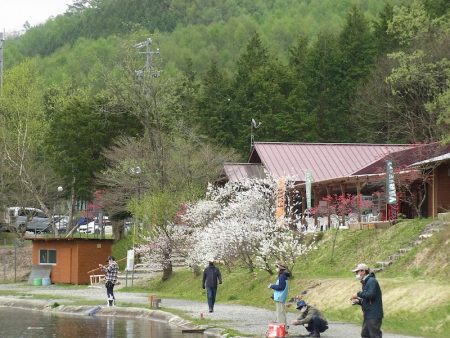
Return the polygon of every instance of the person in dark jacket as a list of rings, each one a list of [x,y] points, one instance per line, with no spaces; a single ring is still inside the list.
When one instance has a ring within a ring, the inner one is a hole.
[[[291,274],[287,270],[287,265],[282,262],[277,262],[276,266],[278,273],[278,277],[275,284],[269,284],[268,287],[274,290],[273,296],[276,306],[277,323],[283,323],[287,326],[286,309],[286,301],[288,294],[288,281],[287,281]]]
[[[382,293],[378,282],[375,277],[375,273],[371,272],[366,264],[360,263],[356,268],[352,270],[356,274],[356,278],[360,280],[362,284],[362,290],[352,295],[351,300],[353,304],[357,304],[361,306],[363,313],[363,322],[361,334],[361,338],[382,338],[382,333],[381,328],[383,316]]]
[[[310,333],[309,337],[320,337],[320,334],[328,329],[328,324],[326,320],[320,311],[314,307],[308,304],[303,300],[297,302],[297,308],[301,313],[299,318],[292,321],[292,325],[305,325],[306,330]]]
[[[220,271],[214,264],[214,259],[208,259],[208,266],[204,269],[203,275],[202,288],[207,290],[207,295],[209,310],[211,314],[214,310],[214,306],[216,298],[218,284],[222,284],[222,280]]]

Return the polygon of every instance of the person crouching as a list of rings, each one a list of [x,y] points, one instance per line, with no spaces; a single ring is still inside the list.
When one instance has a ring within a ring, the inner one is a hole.
[[[300,312],[300,317],[297,319],[292,321],[291,325],[304,325],[306,330],[311,333],[308,335],[311,337],[320,337],[320,334],[328,329],[328,324],[326,320],[319,310],[312,306],[307,304],[303,299],[297,302],[297,308]]]

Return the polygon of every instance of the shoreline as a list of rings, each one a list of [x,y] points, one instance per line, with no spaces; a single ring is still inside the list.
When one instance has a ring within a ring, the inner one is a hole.
[[[218,328],[209,328],[205,325],[196,325],[191,322],[171,313],[160,310],[155,310],[137,307],[121,307],[119,306],[111,307],[95,305],[56,305],[58,302],[54,300],[50,301],[48,300],[28,299],[18,298],[11,296],[0,296],[0,307],[14,308],[63,315],[88,316],[93,316],[106,317],[111,316],[124,318],[143,319],[165,323],[170,326],[182,330],[205,329],[204,333],[211,337],[222,337]],[[98,308],[92,315],[90,313]]]

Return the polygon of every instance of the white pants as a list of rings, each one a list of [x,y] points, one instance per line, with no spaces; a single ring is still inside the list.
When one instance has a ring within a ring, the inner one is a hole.
[[[276,304],[276,308],[277,322],[280,323],[284,323],[286,326],[287,324],[286,311],[285,302],[280,302],[276,301],[275,304]]]

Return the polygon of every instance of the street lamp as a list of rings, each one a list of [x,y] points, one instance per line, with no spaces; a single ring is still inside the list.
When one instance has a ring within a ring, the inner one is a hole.
[[[61,213],[60,207],[59,210],[58,210],[57,209],[59,202],[60,195],[63,191],[63,187],[62,186],[58,186],[57,189],[57,193],[56,200],[54,205],[53,216],[53,223],[55,236],[56,238],[56,235],[59,231],[61,229],[58,229],[56,222],[56,215],[57,211],[60,213]],[[59,228],[62,228],[61,227],[61,219],[62,218],[58,219]]]
[[[134,250],[135,246],[136,228],[137,219],[136,215],[136,211],[135,210],[133,229],[133,235],[132,248],[131,253],[128,249],[127,256],[127,276],[128,274],[129,266],[128,261],[132,261],[130,263],[132,270],[131,286],[133,286],[134,276]],[[140,180],[139,175],[140,175],[142,171],[140,167],[136,166],[137,167],[133,167],[128,170],[131,175],[136,175],[138,176],[137,189],[138,196],[137,203],[139,203],[140,197]],[[129,278],[126,278],[126,282],[127,280]]]
[[[140,198],[140,182],[139,175],[140,175],[142,171],[140,167],[138,166],[137,166],[129,169],[130,174],[139,176],[138,177],[137,188],[138,197],[137,202],[139,202]],[[133,249],[134,251],[135,241],[136,229],[137,217],[135,216],[133,231]]]

